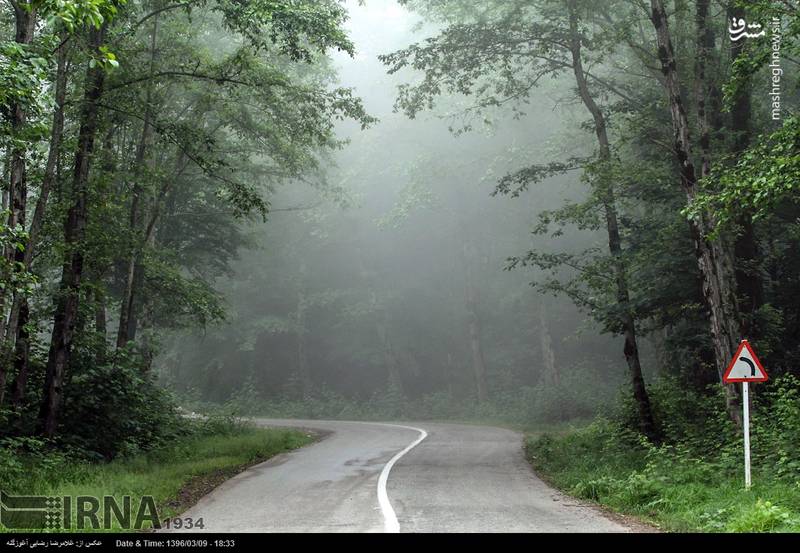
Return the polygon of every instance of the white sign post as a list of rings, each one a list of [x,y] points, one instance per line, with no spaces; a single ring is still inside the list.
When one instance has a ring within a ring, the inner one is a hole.
[[[750,490],[751,484],[751,472],[750,449],[749,411],[749,382],[742,382],[743,417],[744,447],[745,469],[745,488]]]
[[[768,375],[758,359],[752,347],[747,340],[743,340],[723,376],[724,384],[742,382],[743,424],[745,472],[745,488],[750,490],[751,484],[750,433],[749,382],[764,382],[768,380]]]

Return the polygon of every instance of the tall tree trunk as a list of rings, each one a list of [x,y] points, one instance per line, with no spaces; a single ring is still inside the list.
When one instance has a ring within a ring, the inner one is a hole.
[[[84,263],[83,243],[87,220],[88,179],[98,121],[99,101],[102,96],[105,79],[105,70],[99,65],[87,68],[85,92],[81,112],[77,147],[74,162],[71,196],[72,200],[64,225],[65,256],[55,313],[47,364],[43,399],[39,416],[39,429],[42,435],[49,438],[55,435],[62,396],[62,389],[65,370],[70,358],[79,304],[79,295]],[[100,29],[90,29],[89,41],[94,52],[98,53],[107,27],[105,23]]]
[[[29,229],[22,262],[26,271],[31,269],[34,254],[43,224],[45,212],[56,173],[56,166],[60,153],[64,124],[64,109],[67,85],[67,42],[63,39],[57,51],[57,63],[55,83],[55,105],[47,160],[38,198]],[[29,318],[28,299],[22,294],[15,294],[6,335],[14,342],[14,363],[16,375],[13,387],[12,404],[14,409],[18,409],[26,391],[29,366],[29,336],[26,328]]]
[[[488,391],[486,377],[486,369],[481,340],[481,328],[477,305],[477,302],[472,265],[474,261],[474,248],[468,241],[463,242],[462,256],[465,279],[465,305],[467,313],[468,333],[477,397],[480,403],[485,403],[488,399]]]
[[[609,250],[614,261],[614,268],[617,304],[620,309],[619,321],[624,339],[623,351],[628,367],[634,399],[637,405],[639,428],[643,435],[652,440],[658,439],[651,406],[644,379],[639,355],[635,320],[630,307],[630,297],[627,272],[624,261],[618,219],[614,185],[605,175],[601,175],[599,184],[596,188],[604,208],[608,238]],[[569,0],[570,46],[573,70],[581,99],[593,118],[599,149],[599,156],[604,168],[612,161],[610,144],[605,116],[590,92],[582,62],[581,37],[578,27],[578,13],[574,0]]]
[[[539,333],[541,354],[544,372],[544,382],[549,387],[558,387],[560,384],[560,375],[555,360],[555,354],[552,347],[552,339],[550,334],[544,308],[540,305],[539,316]]]
[[[27,326],[29,315],[29,306],[27,300],[23,298],[19,310],[20,325],[16,335],[15,352],[15,359],[14,364],[16,371],[15,379],[13,385],[12,400],[12,408],[18,412],[22,406],[27,388],[27,383],[29,375],[30,353],[30,347],[29,332]]]
[[[15,101],[10,107],[12,135],[17,141],[10,151],[8,194],[9,208],[8,227],[13,229],[20,224],[24,229],[27,197],[26,149],[20,135],[27,124],[28,115],[25,105]],[[7,294],[4,289],[0,294],[0,338],[3,342],[0,348],[0,407],[4,403],[7,375],[7,369],[10,365],[9,361],[13,354],[13,342],[5,338],[7,331],[6,324]],[[32,43],[37,19],[35,8],[27,3],[13,3],[15,19],[15,41],[24,48]],[[9,247],[3,254],[10,261],[22,261],[25,252]]]
[[[154,247],[156,240],[156,230],[165,203],[174,183],[189,165],[189,160],[183,151],[179,149],[175,163],[175,171],[172,177],[164,179],[163,183],[153,203],[149,218],[144,226],[144,232],[135,238],[139,241],[129,259],[128,269],[120,316],[117,339],[117,348],[124,347],[127,343],[136,339],[139,323],[139,318],[141,306],[140,296],[145,280],[145,265],[144,260],[145,250]],[[139,215],[136,222],[131,224],[141,229],[143,216]],[[132,208],[131,215],[133,221],[134,212],[139,210]]]
[[[99,283],[94,296],[95,331],[105,343],[107,339],[107,326],[106,299],[104,291]],[[96,358],[98,365],[104,364],[106,360],[106,355],[107,349],[104,347],[97,351]]]
[[[395,384],[400,386],[401,382],[399,368],[398,358],[391,337],[391,327],[389,313],[385,306],[378,306],[377,295],[372,291],[371,300],[373,311],[377,314],[376,331],[381,347],[384,359],[384,364],[387,375],[387,381],[390,385]]]
[[[9,182],[10,176],[10,155],[6,152],[7,155],[4,158],[3,182]],[[7,187],[3,186],[2,193],[2,205],[1,207],[2,211],[6,211],[8,208],[9,200]],[[5,255],[5,252],[0,252],[4,255]]]
[[[311,392],[311,384],[308,364],[307,347],[307,323],[308,299],[306,293],[306,265],[302,264],[299,271],[299,289],[297,295],[297,300],[295,317],[296,331],[297,359],[297,379],[300,386],[301,399],[305,399],[309,397]]]
[[[135,340],[138,323],[138,299],[137,294],[141,287],[144,280],[143,248],[145,247],[141,229],[143,194],[142,178],[146,152],[152,136],[152,110],[153,76],[155,69],[156,43],[158,28],[158,15],[154,17],[151,36],[149,73],[150,77],[147,84],[142,133],[135,157],[133,172],[134,181],[129,220],[132,241],[126,276],[126,282],[121,301],[117,340],[117,348],[124,348],[129,341]]]
[[[123,348],[130,342],[135,340],[138,326],[138,301],[137,293],[141,288],[144,278],[144,267],[141,258],[142,252],[136,251],[131,253],[128,263],[128,269],[126,275],[126,285],[123,293],[117,337],[117,348]],[[139,251],[140,246],[133,246]]]
[[[368,270],[364,262],[362,248],[357,248],[358,272],[362,281],[363,288],[370,291],[370,311],[375,317],[375,328],[378,342],[381,347],[384,367],[387,375],[387,382],[400,383],[398,359],[391,338],[389,314],[385,306],[379,302],[377,293],[374,291],[372,279],[375,273]]]
[[[716,367],[720,381],[729,360],[741,338],[741,325],[735,290],[732,254],[723,239],[709,240],[708,235],[713,220],[711,214],[705,213],[698,218],[689,221],[690,229],[695,245],[695,251],[703,281],[703,294],[710,318],[710,326]],[[664,77],[663,83],[668,96],[674,131],[674,148],[680,168],[681,183],[689,203],[695,199],[697,192],[697,177],[693,157],[690,128],[681,91],[675,55],[671,40],[667,15],[662,0],[651,0],[651,19],[657,35],[658,53]],[[737,424],[741,425],[738,397],[733,385],[726,385],[726,402],[729,415]]]

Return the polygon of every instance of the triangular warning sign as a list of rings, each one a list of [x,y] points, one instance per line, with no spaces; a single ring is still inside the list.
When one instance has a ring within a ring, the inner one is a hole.
[[[755,353],[752,347],[747,340],[743,340],[736,352],[723,377],[724,383],[747,382],[764,382],[768,380],[768,375]]]

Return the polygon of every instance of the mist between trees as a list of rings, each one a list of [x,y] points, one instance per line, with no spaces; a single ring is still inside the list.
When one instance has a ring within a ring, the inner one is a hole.
[[[688,405],[725,413],[713,423],[735,433],[740,410],[738,391],[719,379],[740,338],[751,339],[772,376],[797,375],[800,357],[798,254],[798,128],[796,104],[797,3],[688,1],[476,0],[197,2],[54,3],[14,1],[3,5],[0,65],[4,174],[0,414],[4,439],[37,435],[108,457],[159,443],[175,427],[174,405],[197,409],[222,404],[246,413],[298,417],[484,420],[530,426],[608,415],[655,443],[676,439],[703,422],[683,419]],[[783,117],[777,124],[767,101],[770,40],[729,40],[731,18],[768,22],[782,17]]]

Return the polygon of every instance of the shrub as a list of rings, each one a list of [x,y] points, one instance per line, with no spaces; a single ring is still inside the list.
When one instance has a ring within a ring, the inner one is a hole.
[[[751,427],[753,460],[758,463],[774,467],[779,476],[797,477],[800,472],[800,419],[800,380],[788,374],[777,378],[764,392],[756,395],[757,400],[753,415],[753,423]]]
[[[748,508],[742,510],[740,514],[731,520],[725,527],[726,530],[732,532],[767,532],[787,527],[796,527],[800,522],[787,510],[771,502],[759,499],[756,503]]]
[[[177,413],[172,396],[157,384],[152,375],[142,371],[141,362],[137,355],[127,351],[116,357],[115,361],[101,364],[95,362],[83,364],[79,370],[74,370],[71,378],[65,387],[65,401],[61,417],[58,440],[64,445],[83,450],[90,457],[109,459],[158,447],[179,433],[185,432],[185,425]]]
[[[14,493],[29,493],[33,490],[58,483],[70,479],[78,480],[81,476],[79,472],[82,465],[71,462],[80,458],[80,452],[70,449],[55,450],[46,440],[33,437],[8,437],[0,439],[0,489]]]
[[[600,478],[577,482],[571,489],[571,493],[575,496],[597,502],[601,502],[603,498],[609,497],[619,489],[621,484],[620,481],[610,477],[602,477]]]

